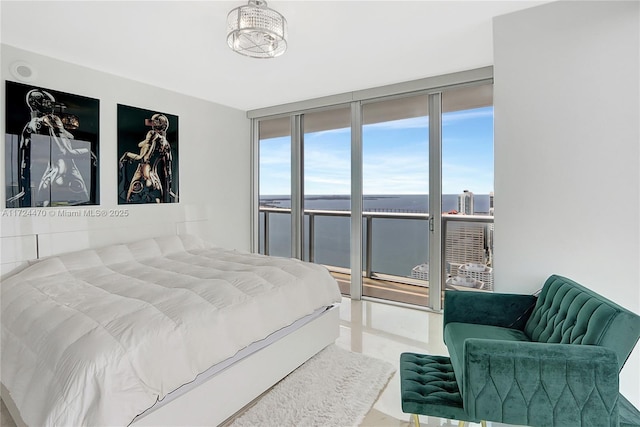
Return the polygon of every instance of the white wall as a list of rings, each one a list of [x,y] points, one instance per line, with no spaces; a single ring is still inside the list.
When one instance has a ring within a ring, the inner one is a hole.
[[[640,86],[640,2],[608,2],[570,1],[552,3],[496,18],[494,22],[495,130],[495,287],[497,291],[530,293],[540,288],[545,278],[554,273],[570,277],[636,313],[640,313]],[[621,374],[621,391],[640,408],[640,349],[636,348]]]
[[[250,250],[250,124],[245,112],[75,65],[1,44],[2,86],[0,105],[5,106],[5,80],[18,81],[11,73],[11,65],[17,61],[28,62],[38,77],[27,84],[100,99],[100,170],[100,208],[125,208],[130,212],[128,218],[15,217],[15,213],[23,209],[4,209],[0,217],[3,273],[18,264],[21,258],[29,257],[38,249],[41,255],[108,243],[114,240],[128,240],[156,235],[188,232],[200,234],[205,239],[221,246],[246,250]],[[179,203],[158,205],[117,205],[118,160],[117,145],[117,103],[173,114],[179,116]],[[5,119],[1,117],[0,133],[4,134]],[[0,164],[4,165],[4,147],[0,152]],[[0,180],[4,200],[4,172]],[[59,208],[47,208],[47,214]],[[185,74],[175,78],[190,78]]]

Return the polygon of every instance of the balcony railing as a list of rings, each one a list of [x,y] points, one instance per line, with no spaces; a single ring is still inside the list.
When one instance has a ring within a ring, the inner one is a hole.
[[[428,281],[412,276],[412,269],[418,265],[426,263],[429,257],[429,213],[381,212],[363,212],[363,274],[364,278],[379,279],[421,286],[428,286]],[[455,276],[461,266],[472,264],[492,264],[493,216],[443,214],[443,228],[442,249],[444,273]],[[304,260],[326,265],[330,270],[349,274],[350,243],[350,211],[320,210],[305,210]],[[282,208],[260,207],[260,253],[290,256],[290,209]],[[484,289],[492,289],[489,283]],[[272,246],[277,249],[271,254]]]

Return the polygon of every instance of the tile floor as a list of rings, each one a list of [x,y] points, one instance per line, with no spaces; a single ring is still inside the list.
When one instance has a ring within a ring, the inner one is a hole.
[[[336,343],[341,347],[385,360],[393,364],[398,370],[400,354],[404,352],[410,352],[440,355],[449,355],[442,338],[442,314],[435,313],[369,301],[353,301],[344,297],[340,309],[341,325],[340,336]],[[361,425],[363,427],[400,427],[413,426],[410,415],[402,412],[401,406],[399,373],[396,372]],[[458,422],[434,417],[420,416],[420,424],[424,427],[447,426],[458,426]],[[508,427],[504,424],[488,422],[487,425],[493,427]],[[466,424],[475,427],[481,424]]]
[[[15,423],[9,414],[4,402],[0,401],[0,426],[3,427],[16,427]]]

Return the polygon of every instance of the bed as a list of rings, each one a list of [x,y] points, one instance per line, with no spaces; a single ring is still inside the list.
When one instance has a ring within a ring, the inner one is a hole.
[[[219,425],[310,357],[335,340],[338,335],[339,322],[337,306],[341,298],[336,282],[323,266],[295,260],[228,250],[210,245],[194,236],[169,236],[75,252],[42,259],[2,281],[2,397],[18,425],[40,426],[57,425]]]

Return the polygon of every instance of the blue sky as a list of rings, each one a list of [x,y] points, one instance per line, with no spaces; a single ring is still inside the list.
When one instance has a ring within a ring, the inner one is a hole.
[[[366,125],[363,128],[363,194],[428,194],[428,117],[420,117]],[[487,194],[493,190],[493,107],[474,109],[443,114],[442,182],[443,194],[457,194],[467,189],[477,194]],[[350,128],[305,134],[305,195],[344,195],[350,193]],[[260,141],[260,195],[281,195],[290,193],[290,139],[288,136]]]

